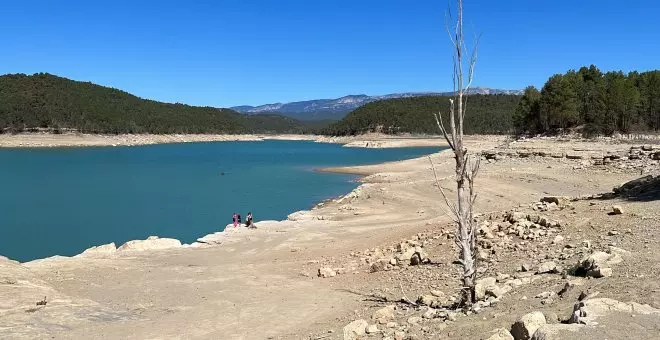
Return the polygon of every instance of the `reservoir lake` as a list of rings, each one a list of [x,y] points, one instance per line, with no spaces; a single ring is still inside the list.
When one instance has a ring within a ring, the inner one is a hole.
[[[340,145],[302,141],[264,141],[260,142],[219,142],[170,144],[124,147],[15,149],[0,149],[0,255],[23,262],[55,255],[73,256],[92,246],[115,242],[118,246],[129,240],[146,238],[152,235],[179,239],[183,243],[192,243],[199,237],[221,230],[230,223],[233,212],[241,213],[243,221],[250,210],[258,224],[258,220],[281,220],[294,211],[309,209],[320,201],[346,194],[359,185],[356,176],[315,172],[315,168],[338,166],[372,164],[418,157],[439,151],[438,147],[380,149],[346,148]]]

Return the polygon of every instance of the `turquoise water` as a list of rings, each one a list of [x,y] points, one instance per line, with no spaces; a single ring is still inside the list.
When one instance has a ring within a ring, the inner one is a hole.
[[[264,142],[235,142],[172,144],[132,147],[32,149],[0,149],[0,254],[22,262],[54,255],[76,255],[91,246],[114,242],[119,245],[128,240],[145,238],[151,235],[176,238],[189,244],[199,237],[223,229],[230,221],[234,210],[244,216],[251,210],[256,220],[284,220],[289,213],[310,208],[319,201],[347,193],[358,185],[355,176],[320,173],[311,170],[318,167],[377,163],[416,157],[438,151],[438,148],[365,149],[302,141],[268,141]]]

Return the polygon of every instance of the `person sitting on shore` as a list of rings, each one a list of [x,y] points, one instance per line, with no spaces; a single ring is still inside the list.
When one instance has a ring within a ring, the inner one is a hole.
[[[232,215],[232,219],[234,227],[235,229],[238,225],[237,220],[238,222],[238,216],[234,211],[233,217]]]
[[[251,213],[250,211],[246,217],[246,227],[251,228],[253,228],[254,227],[252,222],[253,218]]]

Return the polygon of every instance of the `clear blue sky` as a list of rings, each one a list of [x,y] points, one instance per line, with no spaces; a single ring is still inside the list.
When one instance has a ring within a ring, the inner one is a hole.
[[[4,1],[0,9],[0,74],[45,72],[119,88],[145,98],[198,105],[227,106],[338,97],[348,94],[382,94],[407,91],[438,91],[451,89],[451,51],[444,25],[444,13],[450,1],[332,0],[205,0],[171,1],[167,0],[53,1]],[[465,0],[466,28],[483,34],[475,85],[518,90],[530,84],[541,86],[550,75],[593,63],[603,70],[643,70],[660,68],[660,0],[617,1],[603,0],[502,1],[484,0]]]

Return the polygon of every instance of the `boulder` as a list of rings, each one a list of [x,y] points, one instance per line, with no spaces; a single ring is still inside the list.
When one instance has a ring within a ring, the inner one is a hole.
[[[424,251],[421,246],[416,246],[412,255],[409,259],[410,263],[410,265],[418,265],[425,264],[430,262],[430,260],[427,255]]]
[[[504,295],[512,290],[512,287],[508,285],[491,285],[486,288],[486,295],[488,295],[492,296],[496,298],[500,298]]]
[[[622,207],[618,205],[614,205],[612,208],[612,215],[619,215],[624,213],[622,212],[624,212]]]
[[[545,262],[540,265],[537,271],[537,274],[551,273],[556,271],[557,267],[555,263],[552,261],[547,261],[549,262]]]
[[[426,319],[432,319],[436,316],[437,312],[437,310],[432,308],[430,308],[425,312],[423,313],[422,317]]]
[[[510,223],[514,223],[523,221],[527,220],[527,214],[520,212],[509,212],[506,217],[507,217],[507,219]]]
[[[366,333],[366,328],[368,327],[368,323],[365,320],[361,319],[360,320],[356,320],[350,323],[343,328],[344,340],[358,340],[362,338]]]
[[[559,244],[563,242],[564,238],[563,236],[559,235],[558,235],[553,239],[552,244]]]
[[[475,299],[476,301],[480,301],[485,300],[487,292],[488,289],[496,284],[496,278],[494,277],[487,277],[475,281]]]
[[[591,254],[588,254],[583,257],[578,264],[575,271],[576,275],[596,277],[602,277],[611,276],[612,272],[610,268],[612,265],[620,263],[623,259],[618,253],[610,254],[600,251],[598,251]]]
[[[613,272],[611,268],[597,268],[592,270],[591,270],[586,273],[587,276],[597,278],[609,277],[613,275]]]
[[[319,267],[317,276],[322,278],[326,278],[333,277],[337,275],[336,271],[331,268],[327,267],[323,267],[325,268],[320,268]]]
[[[568,205],[570,201],[570,197],[564,196],[546,196],[541,198],[540,202],[549,203],[553,203],[560,207],[562,207]]]
[[[394,318],[395,316],[396,305],[389,305],[387,306],[382,308],[375,311],[372,315],[372,319],[377,320],[381,323],[385,323]]]
[[[365,332],[368,334],[374,334],[379,332],[378,326],[374,324],[366,327]]]
[[[381,271],[384,271],[386,266],[386,263],[382,261],[377,261],[373,263],[372,263],[370,267],[370,272],[373,273]]]
[[[561,340],[574,338],[575,335],[571,333],[580,331],[582,326],[575,324],[548,324],[550,325],[545,325],[537,329],[530,340]]]
[[[542,312],[536,311],[524,315],[514,323],[511,329],[511,333],[515,340],[527,340],[531,339],[535,332],[542,326],[546,325],[546,321],[545,317]]]
[[[181,247],[182,245],[180,241],[176,239],[168,238],[160,238],[156,236],[151,236],[145,240],[134,240],[128,241],[118,248],[117,247],[117,251],[135,251],[154,250],[158,250]]]
[[[444,292],[437,290],[431,290],[430,294],[436,297],[439,297],[444,298],[445,296]]]
[[[438,298],[432,295],[422,295],[418,297],[417,302],[417,303],[422,305],[429,306],[434,305],[437,299]]]
[[[514,339],[510,332],[504,328],[500,328],[493,331],[494,334],[490,336],[487,340],[514,340]]]

